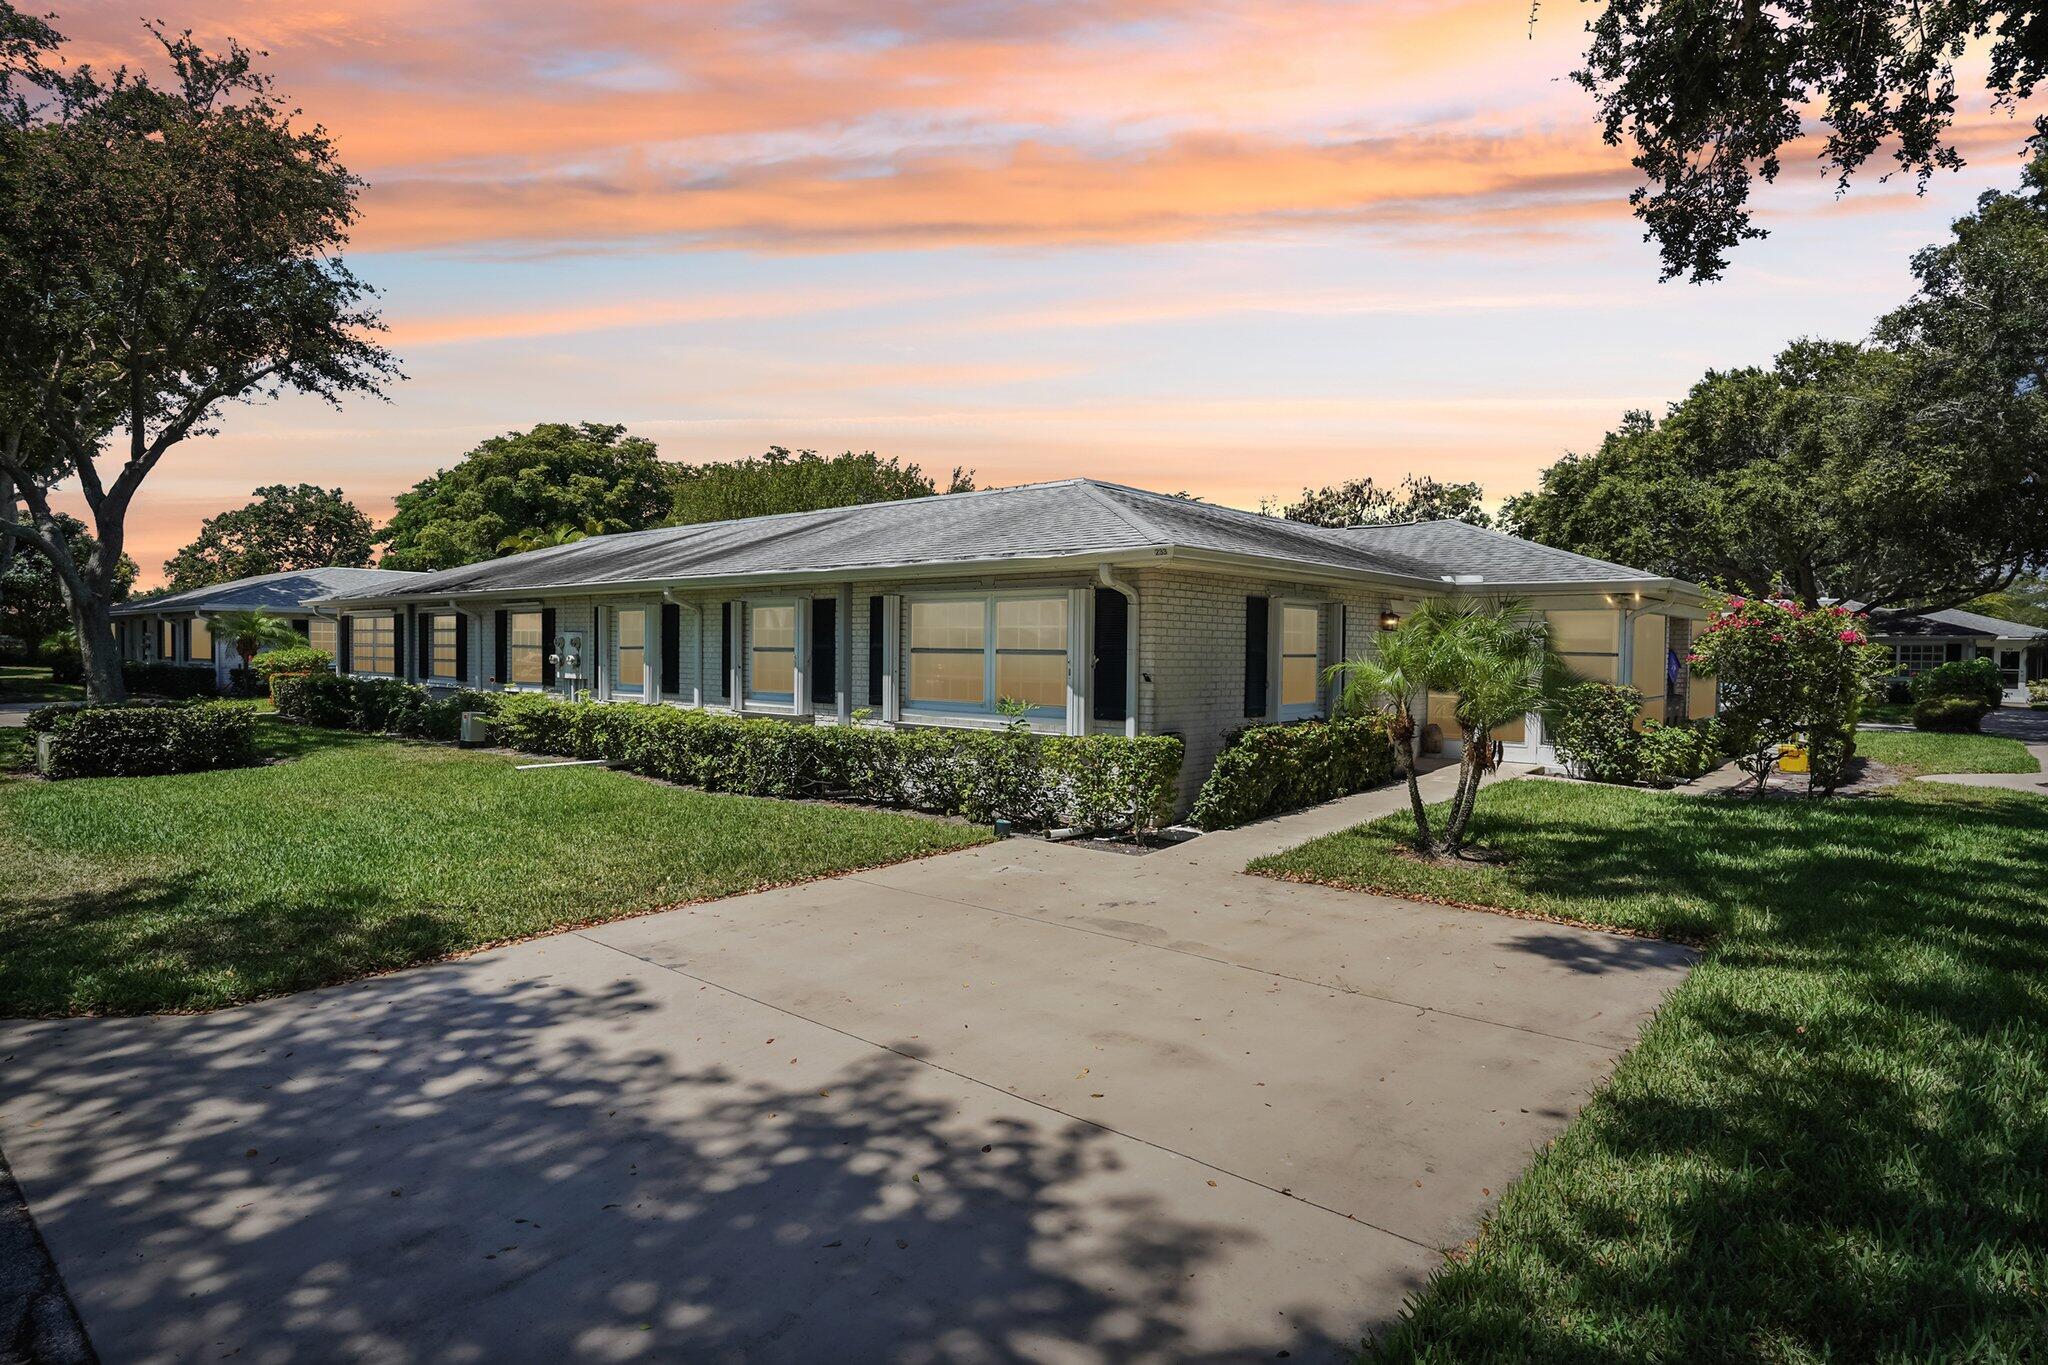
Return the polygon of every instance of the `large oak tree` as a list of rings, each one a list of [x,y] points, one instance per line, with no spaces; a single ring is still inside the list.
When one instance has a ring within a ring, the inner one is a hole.
[[[162,565],[169,590],[180,591],[265,574],[325,567],[363,567],[369,564],[375,541],[371,520],[339,490],[304,483],[293,486],[271,485],[254,490],[250,503],[206,519],[196,537]]]
[[[0,504],[25,504],[28,521],[0,529],[47,554],[64,591],[80,641],[89,695],[102,700],[124,696],[110,617],[129,513],[145,480],[182,441],[215,431],[226,406],[297,391],[335,402],[353,392],[376,392],[397,368],[378,342],[371,292],[338,257],[356,215],[360,182],[343,167],[327,134],[280,100],[243,47],[215,53],[151,26],[163,56],[161,73],[122,66],[105,72],[59,60],[59,34],[0,0],[0,477]],[[73,556],[52,498],[74,480],[91,517],[94,548],[83,560]]]
[[[1818,160],[1843,187],[1880,152],[1889,150],[1893,170],[1926,181],[1934,171],[1963,164],[1949,133],[1958,103],[1957,63],[1972,43],[1988,58],[1984,78],[1995,103],[2010,109],[2031,96],[2048,66],[2048,9],[2036,0],[1598,0],[1583,64],[1573,78],[1596,97],[1606,140],[1634,146],[1634,164],[1646,180],[1630,199],[1662,255],[1664,275],[1716,279],[1736,244],[1765,234],[1753,223],[1748,201],[1756,179],[1775,180],[1792,145],[1819,124]]]

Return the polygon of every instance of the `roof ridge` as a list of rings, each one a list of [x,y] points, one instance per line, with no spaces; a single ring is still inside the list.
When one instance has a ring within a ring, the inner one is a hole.
[[[1161,542],[1170,542],[1171,536],[1163,528],[1136,509],[1127,507],[1110,493],[1112,489],[1134,492],[1144,491],[1093,479],[1084,478],[1075,481],[1117,517],[1142,534]]]

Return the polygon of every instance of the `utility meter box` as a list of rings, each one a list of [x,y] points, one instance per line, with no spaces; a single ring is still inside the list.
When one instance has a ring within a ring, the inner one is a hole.
[[[580,680],[585,676],[583,664],[584,652],[584,637],[581,631],[568,631],[557,634],[553,642],[554,650],[552,657],[558,681]]]

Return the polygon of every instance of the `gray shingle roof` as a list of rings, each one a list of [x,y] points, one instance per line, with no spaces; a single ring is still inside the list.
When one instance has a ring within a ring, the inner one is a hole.
[[[1076,480],[602,536],[420,576],[393,595],[428,596],[531,592],[623,584],[860,571],[928,565],[967,565],[1125,554],[1159,548],[1230,555],[1310,568],[1343,570],[1435,585],[1452,573],[1482,572],[1491,580],[1512,564],[1516,581],[1583,581],[1654,577],[1486,532],[1471,544],[1487,561],[1479,566],[1446,557],[1465,546],[1425,527],[1373,528],[1385,535],[1330,530],[1094,480]],[[378,587],[335,596],[365,598],[384,594]]]
[[[1479,574],[1487,584],[1535,584],[1656,580],[1659,576],[1634,568],[1551,547],[1459,521],[1438,521],[1346,528],[1335,533],[1371,552],[1403,554],[1431,565],[1435,575]]]
[[[1873,626],[1873,633],[1885,637],[1904,636],[1989,637],[2011,638],[2048,638],[2048,629],[2000,619],[1957,609],[1944,610],[1889,617]]]
[[[111,613],[119,617],[171,611],[224,611],[242,609],[262,609],[276,612],[302,610],[309,602],[327,597],[403,591],[413,582],[428,576],[420,573],[361,568],[330,567],[274,573],[231,581],[117,606]]]

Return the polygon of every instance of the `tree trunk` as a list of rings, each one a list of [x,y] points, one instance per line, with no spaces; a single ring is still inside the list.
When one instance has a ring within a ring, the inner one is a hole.
[[[112,628],[109,604],[101,594],[73,595],[67,591],[82,658],[87,700],[100,703],[117,703],[127,699],[121,656]]]
[[[1418,775],[1413,755],[1406,764],[1406,779],[1416,831],[1416,847],[1419,854],[1424,857],[1433,856],[1435,845],[1426,808],[1419,786]]]
[[[1461,779],[1447,825],[1444,848],[1447,855],[1454,856],[1462,849],[1479,789],[1483,781],[1487,763],[1487,747],[1491,743],[1490,734],[1468,735],[1461,754]]]

